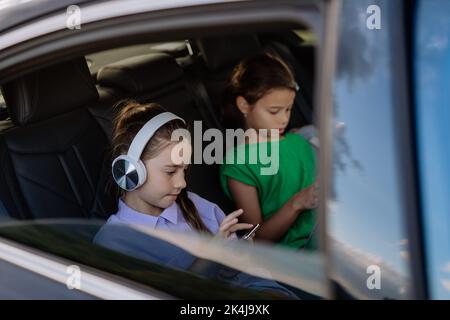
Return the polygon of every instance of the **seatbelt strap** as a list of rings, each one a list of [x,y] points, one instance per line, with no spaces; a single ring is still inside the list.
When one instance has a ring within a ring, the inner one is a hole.
[[[191,76],[186,76],[185,84],[188,90],[191,94],[198,109],[201,115],[203,120],[205,120],[208,127],[211,128],[218,128],[222,131],[222,126],[214,113],[214,109],[210,99],[203,84],[198,80]]]

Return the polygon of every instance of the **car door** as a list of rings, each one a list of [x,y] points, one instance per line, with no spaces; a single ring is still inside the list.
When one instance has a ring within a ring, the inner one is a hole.
[[[170,38],[176,31],[179,38],[188,38],[195,32],[207,34],[212,28],[224,33],[239,30],[244,26],[254,30],[270,24],[276,26],[294,24],[310,25],[320,36],[327,7],[314,1],[258,2],[249,1],[216,3],[217,1],[205,2],[187,1],[183,4],[175,5],[164,2],[112,1],[80,4],[82,18],[81,31],[67,29],[65,23],[66,16],[49,14],[7,31],[3,30],[0,52],[0,78],[5,82],[27,72],[51,64],[60,59],[65,59],[107,48],[118,43],[126,45],[141,41],[155,41],[164,36]],[[62,260],[59,272],[65,267],[78,266],[83,274],[91,275],[122,286],[106,296],[81,283],[81,289],[88,296],[103,298],[123,297],[127,289],[144,298],[158,297],[197,298],[281,298],[273,293],[261,292],[248,288],[231,287],[226,282],[205,278],[188,270],[180,270],[97,247],[92,243],[92,238],[100,224],[59,222],[55,224],[37,221],[14,225],[0,226],[0,234],[10,247],[18,244],[37,251],[34,256],[46,255],[47,262]],[[324,252],[320,250],[313,253],[294,252],[257,243],[254,247],[239,243],[233,249],[210,240],[200,241],[206,248],[198,252],[186,245],[183,237],[173,244],[194,256],[229,267],[234,267],[241,271],[266,280],[280,282],[290,290],[294,290],[300,298],[319,299],[329,297],[325,271]],[[50,274],[44,274],[33,264],[29,264],[27,270],[48,278]],[[73,273],[68,273],[65,278],[57,278],[61,289],[72,290],[63,286]],[[5,255],[1,258],[23,269],[23,262],[13,262],[11,256]],[[161,244],[169,241],[163,238]],[[143,232],[144,236],[153,236]],[[262,22],[261,16],[267,17]]]

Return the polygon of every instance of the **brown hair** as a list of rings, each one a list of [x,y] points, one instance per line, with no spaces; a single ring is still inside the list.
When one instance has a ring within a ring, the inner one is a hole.
[[[240,111],[236,105],[236,98],[241,95],[250,104],[254,104],[261,98],[272,90],[284,88],[296,91],[297,87],[293,73],[289,66],[276,54],[272,52],[261,52],[242,60],[233,70],[224,93],[224,99],[225,103],[223,113],[225,124],[227,128],[244,128],[244,118]]]
[[[126,154],[134,138],[140,129],[151,119],[159,114],[167,111],[163,107],[156,103],[140,104],[134,101],[121,101],[115,108],[119,109],[117,115],[114,120],[114,129],[112,141],[112,159],[115,159],[118,155]],[[141,159],[149,159],[156,156],[167,146],[171,143],[171,136],[173,131],[177,129],[187,129],[185,122],[178,120],[172,120],[158,129],[147,144],[142,153]],[[188,196],[185,187],[180,193],[176,200],[182,212],[185,219],[194,229],[202,232],[211,233],[202,221],[194,204]],[[126,191],[120,189],[122,196]]]

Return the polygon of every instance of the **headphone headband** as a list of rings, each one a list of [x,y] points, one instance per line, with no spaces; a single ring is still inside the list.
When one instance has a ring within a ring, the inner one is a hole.
[[[146,167],[140,159],[142,153],[145,147],[148,142],[159,128],[168,122],[174,120],[180,120],[186,123],[183,119],[170,112],[164,112],[154,117],[150,120],[138,131],[131,144],[127,154],[118,156],[112,163],[112,174],[115,181],[121,188],[127,191],[132,191],[141,186],[146,181],[147,177]]]
[[[127,155],[134,160],[138,161],[145,147],[157,130],[164,125],[170,121],[175,120],[181,120],[184,124],[185,122],[183,119],[170,112],[164,112],[149,120],[138,132],[132,142],[128,151]]]

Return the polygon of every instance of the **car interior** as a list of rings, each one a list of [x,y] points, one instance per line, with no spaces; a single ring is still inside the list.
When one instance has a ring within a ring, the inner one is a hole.
[[[222,93],[231,70],[242,58],[262,50],[275,52],[289,64],[294,72],[299,89],[297,93],[288,129],[313,123],[313,95],[316,46],[309,30],[290,30],[243,34],[232,34],[149,44],[141,44],[92,53],[78,58],[60,62],[1,84],[2,96],[0,100],[0,182],[1,218],[26,219],[69,218],[105,219],[116,211],[117,193],[111,177],[111,166],[110,143],[112,135],[112,121],[117,111],[113,106],[124,99],[133,99],[139,102],[157,102],[170,111],[185,119],[191,129],[195,120],[202,120],[203,130],[210,128],[225,130],[221,109]],[[187,175],[188,189],[219,205],[226,214],[232,211],[233,205],[223,192],[219,183],[219,165],[192,164]]]

